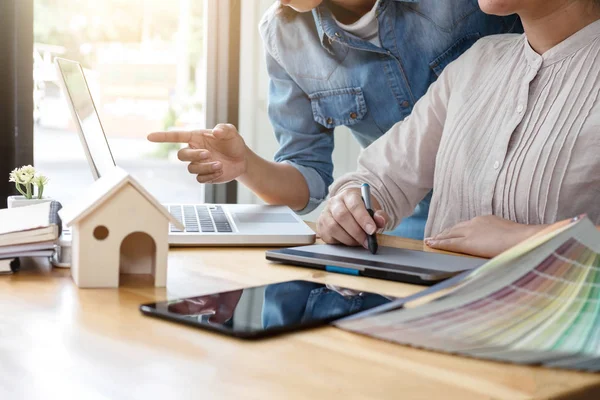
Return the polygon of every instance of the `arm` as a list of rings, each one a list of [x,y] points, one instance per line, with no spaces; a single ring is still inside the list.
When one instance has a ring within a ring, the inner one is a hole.
[[[447,67],[438,80],[430,87],[428,92],[415,106],[411,115],[403,121],[398,123],[387,133],[362,152],[359,158],[358,171],[344,176],[332,184],[331,197],[316,226],[325,242],[334,243],[340,242],[349,245],[364,244],[365,233],[372,234],[376,228],[393,228],[415,208],[416,204],[432,189],[436,156],[443,132],[450,95],[450,89],[453,77],[459,67],[454,63]],[[363,183],[370,184],[374,207],[379,208],[374,218],[370,218],[362,204],[358,187]]]
[[[242,183],[259,196],[264,201],[269,204],[276,205],[286,205],[295,210],[301,210],[305,208],[308,202],[309,196],[309,189],[306,180],[299,170],[291,165],[284,163],[273,162],[266,160],[254,153],[251,149],[247,148],[247,156],[246,154],[247,166],[246,171],[238,177],[238,181]]]
[[[267,53],[267,63],[270,80],[269,105],[269,116],[280,146],[273,162],[265,160],[251,150],[233,125],[221,124],[210,130],[201,130],[190,132],[160,132],[149,134],[148,139],[154,142],[175,142],[188,143],[188,147],[179,151],[178,156],[181,161],[190,162],[188,169],[190,173],[197,175],[197,180],[202,183],[222,183],[237,179],[269,204],[286,205],[301,213],[310,212],[324,200],[327,194],[327,188],[333,180],[333,166],[331,156],[333,149],[333,131],[315,122],[310,100],[306,94],[289,76],[273,56]]]
[[[247,146],[235,127],[228,124],[220,124],[211,130],[158,132],[149,134],[148,139],[153,142],[168,142],[187,143],[188,147],[181,149],[178,153],[178,157],[181,161],[189,162],[188,171],[192,174],[197,175],[197,181],[201,183],[225,183],[235,179],[246,185],[267,203],[277,205],[286,205],[296,210],[304,209],[309,197],[309,191],[305,178],[297,169],[290,165],[282,163],[270,162],[257,155]]]
[[[331,189],[331,198],[317,222],[318,232],[326,243],[342,243],[348,245],[362,245],[367,248],[366,234],[372,234],[378,229],[395,227],[403,217],[409,214],[417,204],[432,189],[436,154],[441,140],[450,94],[452,64],[442,74],[437,82],[432,85],[427,93],[415,106],[411,115],[403,121],[399,122],[387,133],[362,152],[359,158],[358,171],[344,176],[335,182]],[[372,203],[376,210],[374,218],[370,217],[362,203],[358,187],[363,183],[367,183],[371,186]]]
[[[361,153],[357,171],[342,177],[333,184],[330,195],[334,196],[349,187],[357,186],[365,182],[371,186],[371,192],[383,209],[389,216],[386,227],[391,230],[400,222],[402,218],[409,215],[418,203],[433,187],[433,182],[436,157],[445,123],[453,75],[456,68],[456,62],[447,67],[438,80],[429,89],[425,96],[418,101],[409,117],[393,126],[391,130],[384,135]]]
[[[275,155],[275,162],[268,161],[251,152],[248,156],[248,171],[238,179],[269,204],[284,204],[302,213],[310,212],[322,202],[327,195],[327,187],[333,180],[333,167],[331,156],[333,149],[333,131],[321,125],[314,120],[311,102],[308,96],[288,74],[276,58],[277,51],[265,40],[267,50],[266,61],[270,80],[268,114],[280,147]]]

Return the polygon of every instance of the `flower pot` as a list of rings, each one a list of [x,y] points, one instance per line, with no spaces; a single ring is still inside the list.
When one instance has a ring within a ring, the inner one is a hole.
[[[46,197],[44,197],[41,199],[36,198],[28,199],[21,195],[16,195],[14,196],[9,196],[7,199],[7,204],[8,208],[13,208],[32,205],[52,201],[53,199]]]

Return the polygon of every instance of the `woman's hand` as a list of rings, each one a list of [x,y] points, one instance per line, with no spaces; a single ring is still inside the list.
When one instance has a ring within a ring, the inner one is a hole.
[[[520,224],[491,215],[486,216],[479,216],[468,221],[462,222],[430,238],[426,238],[425,242],[428,246],[436,249],[462,253],[488,258],[492,258],[535,234],[546,227],[545,225],[528,225]]]
[[[360,189],[355,188],[345,190],[338,194],[330,198],[325,207],[317,222],[317,229],[321,239],[327,243],[334,244],[342,243],[348,246],[362,246],[368,249],[367,234],[373,234],[379,229],[383,229],[386,223],[389,218],[386,213],[379,209],[380,207],[376,200],[372,197],[372,204],[376,211],[373,219],[369,214],[362,199]]]
[[[247,164],[247,148],[243,139],[234,126],[229,124],[220,124],[211,130],[156,132],[148,135],[148,141],[155,142],[188,143],[188,147],[181,149],[178,153],[178,157],[181,161],[189,162],[188,171],[196,176],[199,183],[224,183],[235,179],[246,172]]]

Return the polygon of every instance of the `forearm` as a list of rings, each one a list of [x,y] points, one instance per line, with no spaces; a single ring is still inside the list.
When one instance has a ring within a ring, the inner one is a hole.
[[[237,179],[255,193],[263,200],[269,204],[276,205],[285,205],[295,210],[302,210],[308,204],[310,196],[308,185],[304,177],[294,166],[283,163],[279,163],[266,160],[254,153],[254,152],[248,148],[246,172]]]

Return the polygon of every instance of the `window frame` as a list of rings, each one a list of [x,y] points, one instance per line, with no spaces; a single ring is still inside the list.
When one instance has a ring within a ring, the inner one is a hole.
[[[241,5],[239,0],[205,0],[205,19],[204,32],[205,42],[204,55],[207,86],[205,104],[206,124],[209,129],[220,123],[229,123],[238,126],[239,120],[239,94]],[[237,182],[233,181],[227,184],[215,185],[205,185],[205,203],[237,203]]]
[[[0,208],[5,208],[7,204],[7,196],[17,193],[12,183],[8,182],[8,175],[14,168],[24,165],[33,164],[33,138],[34,120],[33,113],[34,109],[33,90],[33,52],[34,42],[33,27],[34,21],[33,14],[34,0],[2,0],[0,4],[0,53],[5,56],[0,64]]]

